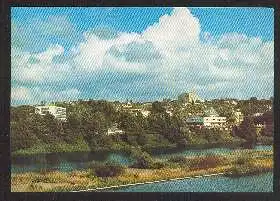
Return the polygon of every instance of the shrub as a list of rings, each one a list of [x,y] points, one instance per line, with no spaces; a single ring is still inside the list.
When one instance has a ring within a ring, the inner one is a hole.
[[[39,185],[35,183],[31,183],[29,186],[28,184],[27,191],[35,192],[39,192],[43,191],[43,190],[42,186]]]
[[[182,156],[175,156],[173,157],[168,160],[169,162],[173,162],[183,164],[181,163],[186,163],[187,161],[186,157]]]
[[[242,165],[236,165],[231,168],[231,170],[230,168],[226,174],[226,176],[235,177],[239,177],[245,175],[251,175],[258,174],[260,172],[265,171],[265,169],[261,169],[255,166],[255,165],[251,163],[247,163]]]
[[[155,162],[152,164],[152,168],[155,169],[160,169],[165,167],[168,165],[164,162]]]
[[[207,155],[203,157],[200,157],[196,159],[193,159],[190,164],[192,170],[193,169],[205,169],[212,168],[216,167],[224,161],[219,157],[215,155],[210,154],[212,155]]]
[[[136,161],[135,162],[131,167],[135,168],[146,169],[153,168],[153,164],[154,164],[152,159],[150,155],[148,153],[144,152],[141,155],[136,157]]]
[[[101,177],[113,177],[118,176],[124,172],[124,167],[122,165],[110,162],[106,162],[108,163],[97,165],[99,166],[94,167],[94,172],[96,176]]]
[[[250,158],[246,157],[241,157],[237,159],[236,162],[237,165],[243,165],[249,162]]]

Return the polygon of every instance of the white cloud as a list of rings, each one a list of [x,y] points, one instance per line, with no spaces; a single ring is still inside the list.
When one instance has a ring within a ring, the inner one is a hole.
[[[32,54],[28,52],[24,52],[16,48],[12,48],[11,54],[12,76],[13,80],[17,81],[26,82],[30,81],[39,82],[47,80],[54,81],[64,79],[65,73],[69,72],[70,67],[67,63],[63,64],[55,64],[52,59],[56,56],[63,54],[64,50],[63,46],[57,45],[51,45],[46,51],[39,53],[34,53]]]
[[[35,58],[38,59],[38,60],[46,65],[52,64],[52,60],[54,57],[55,56],[63,54],[64,50],[65,49],[61,46],[57,44],[53,46],[51,46],[44,52],[37,54],[34,55]]]
[[[21,100],[19,101],[26,100],[30,99],[31,95],[29,89],[25,87],[18,87],[16,88],[12,88],[11,91],[11,99],[16,100]]]
[[[102,65],[104,61],[104,58],[107,52],[111,47],[115,46],[121,49],[127,44],[128,44],[134,41],[138,41],[140,37],[138,34],[132,33],[131,34],[125,33],[120,34],[117,38],[107,40],[105,39],[101,39],[97,36],[94,34],[90,32],[91,33],[85,33],[85,41],[78,45],[78,47],[72,49],[73,54],[77,55],[74,59],[74,63],[79,67],[88,71],[94,71],[99,69],[103,67]]]
[[[146,80],[146,85],[159,86],[168,91],[174,91],[178,92],[187,91],[194,87],[204,93],[213,94],[216,98],[224,96],[248,96],[247,90],[251,88],[253,93],[263,94],[264,90],[273,90],[273,83],[266,80],[273,80],[274,41],[263,42],[261,38],[249,37],[244,34],[232,33],[225,34],[214,41],[210,33],[204,31],[204,40],[200,40],[201,30],[199,20],[186,8],[175,8],[171,14],[160,17],[159,21],[149,27],[141,33],[121,33],[115,34],[111,37],[102,37],[102,33],[111,35],[106,31],[99,31],[97,36],[95,31],[89,31],[84,34],[84,41],[71,48],[71,58],[60,63],[53,62],[55,57],[64,54],[64,48],[59,45],[51,46],[43,52],[34,54],[12,48],[12,79],[16,82],[24,82],[43,83],[51,85],[54,83],[61,84],[73,82],[75,86],[67,86],[58,93],[47,90],[42,91],[38,88],[31,94],[41,94],[48,99],[55,98],[59,99],[80,96],[81,90],[76,89],[77,85],[81,85],[100,72],[133,73],[141,75],[152,74],[151,79],[158,78],[154,80]],[[130,86],[130,82],[122,84]],[[156,90],[152,86],[150,90]]]
[[[148,40],[153,42],[155,46],[163,51],[168,51],[173,50],[181,46],[189,45],[193,43],[199,43],[200,25],[198,19],[190,13],[189,9],[185,8],[180,8],[178,7],[173,9],[171,15],[165,15],[159,18],[159,22],[147,28],[143,33],[143,37]]]

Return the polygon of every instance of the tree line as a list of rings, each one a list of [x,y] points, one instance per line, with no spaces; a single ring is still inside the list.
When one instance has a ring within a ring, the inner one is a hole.
[[[87,144],[91,150],[104,149],[110,149],[116,145],[123,146],[153,147],[174,145],[178,147],[186,147],[191,144],[203,144],[221,142],[227,142],[236,138],[241,138],[250,141],[255,131],[250,129],[254,122],[242,125],[237,136],[232,136],[230,132],[221,131],[216,129],[206,129],[198,130],[190,128],[186,125],[183,119],[176,112],[172,117],[167,113],[162,102],[156,101],[152,103],[151,113],[148,117],[144,117],[140,112],[133,114],[123,110],[117,110],[114,103],[102,100],[93,101],[81,101],[74,104],[64,103],[59,103],[55,105],[67,108],[67,121],[63,122],[56,119],[50,114],[43,116],[36,114],[34,106],[20,106],[11,108],[11,152],[44,144],[68,144],[77,146],[82,142]],[[116,122],[119,128],[123,130],[125,134],[107,135],[107,130]]]

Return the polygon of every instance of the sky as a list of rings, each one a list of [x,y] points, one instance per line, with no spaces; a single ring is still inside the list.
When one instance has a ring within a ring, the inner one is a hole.
[[[43,101],[65,101],[81,99],[100,99],[124,101],[128,99],[135,101],[153,101],[165,98],[176,99],[179,94],[193,90],[203,99],[229,98],[246,99],[251,97],[266,98],[273,96],[274,62],[274,12],[273,8],[250,7],[230,8],[164,7],[160,8],[154,7],[147,8],[139,7],[47,7],[13,7],[11,11],[11,105],[32,104],[37,104]]]

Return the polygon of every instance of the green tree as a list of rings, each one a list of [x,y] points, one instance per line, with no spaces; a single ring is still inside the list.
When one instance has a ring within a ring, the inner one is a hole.
[[[165,112],[165,108],[163,107],[161,102],[157,101],[156,101],[152,103],[152,112],[155,113],[164,113]]]
[[[256,143],[257,134],[255,125],[254,124],[253,118],[251,116],[247,116],[249,117],[244,118],[244,120],[240,125],[238,132],[240,137],[244,138],[246,141],[253,145]]]

